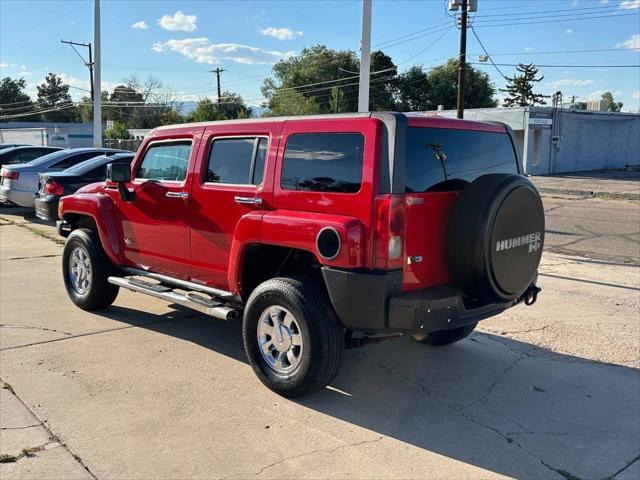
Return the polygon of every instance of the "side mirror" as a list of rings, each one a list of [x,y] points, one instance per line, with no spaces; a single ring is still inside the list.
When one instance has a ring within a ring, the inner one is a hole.
[[[118,183],[125,183],[131,181],[131,166],[127,164],[117,163],[113,163],[108,165],[107,166],[107,181]]]
[[[131,166],[128,164],[113,163],[107,165],[107,181],[117,183],[120,196],[123,201],[132,202],[134,198],[134,192],[128,190],[124,183],[131,182]]]

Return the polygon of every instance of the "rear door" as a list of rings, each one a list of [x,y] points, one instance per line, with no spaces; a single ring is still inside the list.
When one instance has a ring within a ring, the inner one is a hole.
[[[259,123],[210,126],[205,131],[199,164],[195,171],[190,215],[191,219],[191,242],[192,276],[194,280],[217,288],[228,289],[228,272],[231,246],[238,223],[244,215],[272,209],[272,179],[282,122]]]
[[[406,136],[405,195],[405,231],[403,289],[412,290],[450,283],[451,279],[447,263],[447,226],[460,192],[471,182],[480,176],[491,173],[518,173],[517,158],[509,135],[500,128],[493,131],[480,131],[444,128],[409,127]]]

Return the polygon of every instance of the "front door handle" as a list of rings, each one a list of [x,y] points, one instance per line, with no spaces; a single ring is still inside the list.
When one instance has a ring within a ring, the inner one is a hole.
[[[186,192],[181,192],[167,191],[166,193],[166,197],[175,198],[185,199],[189,198],[189,194]]]
[[[244,204],[261,205],[262,203],[262,198],[258,197],[251,197],[235,196],[234,199],[236,203],[240,204]]]

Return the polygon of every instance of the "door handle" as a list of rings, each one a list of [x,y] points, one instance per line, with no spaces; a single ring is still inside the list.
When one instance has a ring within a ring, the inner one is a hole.
[[[234,199],[236,203],[240,204],[244,204],[261,205],[262,203],[262,198],[258,197],[251,197],[235,196]]]
[[[167,191],[165,195],[167,196],[165,197],[176,198],[185,199],[189,198],[189,194],[186,192],[181,192]]]

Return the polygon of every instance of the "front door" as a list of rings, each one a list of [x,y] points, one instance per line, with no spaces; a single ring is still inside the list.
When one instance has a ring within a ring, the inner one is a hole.
[[[236,228],[242,217],[253,212],[261,212],[271,208],[272,188],[271,182],[275,160],[280,123],[253,125],[250,135],[246,132],[247,125],[210,127],[205,132],[202,145],[201,166],[196,168],[191,206],[191,234],[192,276],[194,281],[225,290],[229,288],[228,275],[230,252]]]
[[[156,272],[185,279],[190,275],[189,222],[189,211],[191,176],[189,172],[190,156],[193,162],[196,154],[191,138],[183,140],[171,140],[151,141],[133,167],[132,182],[128,186],[133,192],[133,200],[128,202],[121,199],[115,190],[111,192],[112,198],[116,198],[121,223],[125,258],[133,265]]]

